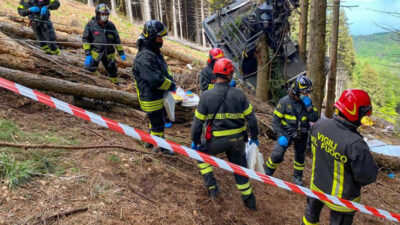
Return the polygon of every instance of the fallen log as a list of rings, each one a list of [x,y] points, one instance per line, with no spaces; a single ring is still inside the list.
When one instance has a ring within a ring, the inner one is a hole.
[[[370,151],[375,161],[378,165],[378,166],[383,168],[387,168],[393,171],[399,171],[400,169],[400,158],[398,157],[393,157],[377,153]]]
[[[76,83],[59,79],[43,76],[33,74],[10,69],[2,67],[0,67],[0,76],[4,78],[29,87],[42,90],[51,91],[58,93],[71,95],[79,97],[84,97],[119,103],[137,108],[139,107],[138,99],[136,94],[115,90],[91,85]]]

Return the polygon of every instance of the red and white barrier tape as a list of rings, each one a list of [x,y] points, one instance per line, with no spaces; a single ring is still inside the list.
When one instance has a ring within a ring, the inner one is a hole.
[[[153,136],[145,132],[106,118],[77,107],[64,102],[39,92],[7,80],[0,77],[0,86],[19,94],[35,100],[57,109],[110,129],[132,137],[139,140],[168,149],[185,156],[201,161],[205,162],[228,171],[260,181],[264,183],[306,196],[307,196],[341,206],[356,210],[361,212],[379,217],[385,218],[392,221],[400,222],[400,215],[398,214],[371,207],[347,200],[339,198],[319,192],[313,191],[307,188],[300,186],[266,175],[264,175],[254,171],[206,154],[202,153],[181,145],[156,136]]]

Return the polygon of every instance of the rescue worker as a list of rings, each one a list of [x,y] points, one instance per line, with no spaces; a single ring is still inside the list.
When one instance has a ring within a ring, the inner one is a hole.
[[[60,51],[56,43],[56,35],[52,23],[50,19],[50,10],[57,10],[60,6],[60,2],[57,0],[21,0],[18,7],[18,11],[19,15],[24,16],[28,16],[31,25],[35,36],[42,50],[47,54],[56,55],[60,55]]]
[[[232,62],[229,59],[223,58],[216,61],[213,71],[216,75],[217,79],[214,88],[203,93],[198,106],[195,112],[195,117],[191,129],[192,148],[208,154],[215,155],[222,152],[226,152],[229,162],[245,167],[247,166],[245,155],[245,143],[248,139],[246,121],[248,123],[251,136],[250,143],[259,144],[257,119],[244,93],[240,90],[229,85],[234,69]],[[256,200],[248,178],[234,173],[237,188],[241,191],[241,197],[247,207],[252,210],[256,210]],[[209,194],[211,198],[216,198],[219,193],[219,189],[213,174],[213,167],[209,164],[198,161],[198,166],[202,175]],[[203,123],[207,122],[205,138],[201,139]]]
[[[361,187],[376,181],[378,169],[369,150],[369,148],[361,135],[357,130],[361,123],[362,117],[372,115],[372,108],[369,96],[364,90],[350,89],[344,91],[339,99],[334,105],[336,109],[333,119],[321,119],[313,125],[310,131],[310,141],[313,158],[312,174],[310,184],[311,190],[318,191],[351,201],[359,202],[361,195]],[[351,225],[356,211],[348,208],[325,202],[312,198],[307,198],[308,202],[302,224],[309,225],[319,224],[319,217],[324,204],[330,209],[330,225]]]
[[[167,35],[167,29],[162,22],[155,20],[145,22],[142,34],[139,37],[137,44],[138,50],[133,66],[133,73],[139,102],[142,110],[146,112],[150,120],[150,134],[155,135],[160,137],[164,137],[165,111],[163,101],[163,96],[166,91],[176,91],[176,86],[172,77],[169,73],[168,68],[160,49],[163,44],[163,37]],[[169,150],[165,149],[161,149],[163,153],[169,153]],[[154,147],[152,145],[147,143],[145,146],[148,148]]]
[[[214,65],[217,59],[225,58],[223,50],[219,48],[212,48],[209,52],[209,58],[207,61],[207,66],[204,67],[200,73],[199,80],[200,78],[201,91],[204,92],[204,91],[212,89],[216,80],[216,76],[213,72]],[[236,86],[236,82],[233,78],[230,83],[231,86],[234,87]]]
[[[305,153],[308,135],[308,131],[310,127],[309,122],[315,122],[318,118],[318,113],[315,107],[313,107],[312,102],[309,96],[312,90],[312,81],[307,76],[303,75],[296,79],[288,93],[288,95],[279,100],[279,101],[274,112],[272,123],[273,123],[273,129],[277,134],[278,138],[273,150],[272,154],[266,162],[266,174],[272,176],[279,164],[284,160],[284,155],[287,149],[293,142],[295,151],[293,182],[298,185],[303,185],[302,179],[305,166]]]
[[[113,23],[108,20],[110,12],[109,7],[105,4],[99,4],[95,9],[95,16],[86,24],[83,36],[82,37],[84,51],[86,56],[84,66],[85,69],[91,72],[95,72],[101,60],[111,82],[116,85],[119,85],[117,73],[116,56],[115,49],[116,49],[122,61],[126,61],[126,57],[122,47],[118,31]]]

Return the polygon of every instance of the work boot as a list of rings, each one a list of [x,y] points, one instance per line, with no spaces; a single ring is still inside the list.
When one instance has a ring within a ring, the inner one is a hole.
[[[209,187],[208,189],[208,193],[210,197],[210,198],[214,199],[217,198],[217,197],[219,193],[219,189],[217,184],[214,185]]]
[[[299,186],[303,186],[302,177],[301,175],[293,175],[292,179],[294,183],[295,184]]]
[[[168,149],[162,148],[160,148],[160,149],[163,154],[170,155],[174,155],[174,152]]]
[[[272,176],[275,170],[271,169],[266,165],[265,168],[265,174],[269,176]]]
[[[253,211],[256,211],[257,210],[256,203],[256,199],[254,195],[254,193],[249,194],[251,195],[242,195],[242,198],[244,203],[246,207]]]
[[[145,143],[144,146],[144,147],[148,149],[153,148],[153,145],[149,143]]]

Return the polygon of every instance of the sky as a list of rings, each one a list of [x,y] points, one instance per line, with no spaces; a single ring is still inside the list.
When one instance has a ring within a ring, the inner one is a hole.
[[[347,8],[343,7],[346,13],[347,18],[350,25],[350,31],[352,35],[363,35],[381,32],[387,31],[375,24],[376,23],[383,26],[387,26],[396,28],[400,29],[400,18],[394,17],[384,13],[376,12],[372,10],[384,11],[397,12],[400,14],[400,0],[342,0],[341,3],[342,6],[351,6],[358,5],[358,7],[352,8]]]

